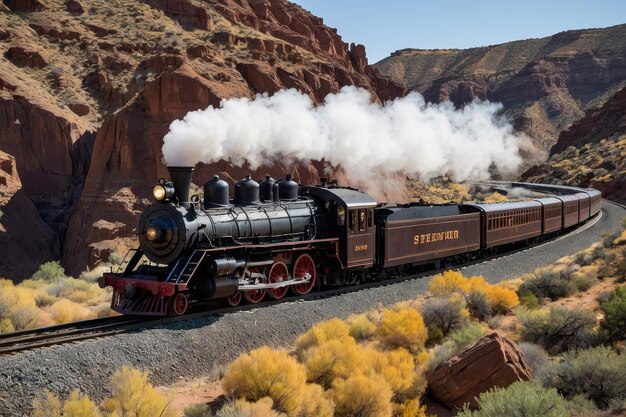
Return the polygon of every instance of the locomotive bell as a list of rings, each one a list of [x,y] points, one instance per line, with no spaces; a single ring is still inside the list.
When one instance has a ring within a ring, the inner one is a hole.
[[[235,202],[238,204],[250,204],[259,203],[259,184],[251,178],[251,175],[247,175],[247,177],[237,182],[235,186]]]
[[[218,207],[229,205],[229,186],[227,182],[220,179],[218,175],[215,175],[212,179],[206,182],[203,187],[204,191],[204,207],[208,209]]]

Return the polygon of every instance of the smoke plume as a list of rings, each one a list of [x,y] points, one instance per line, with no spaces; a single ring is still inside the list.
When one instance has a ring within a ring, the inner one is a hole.
[[[368,91],[354,87],[344,87],[337,93],[328,95],[322,104],[316,107],[309,97],[294,90],[282,90],[271,96],[259,95],[253,100],[245,98],[224,99],[218,109],[213,107],[188,113],[183,120],[174,121],[164,139],[163,152],[165,163],[170,166],[193,166],[200,162],[211,163],[224,159],[238,165],[248,163],[252,169],[278,162],[285,164],[322,159],[343,171],[348,178],[360,184],[376,184],[377,180],[394,177],[399,173],[425,181],[437,176],[446,175],[457,181],[487,179],[490,171],[494,167],[501,173],[513,173],[522,162],[519,152],[520,137],[514,133],[510,123],[495,117],[502,105],[486,102],[474,102],[457,111],[451,103],[426,104],[422,96],[416,92],[382,105],[373,101]]]

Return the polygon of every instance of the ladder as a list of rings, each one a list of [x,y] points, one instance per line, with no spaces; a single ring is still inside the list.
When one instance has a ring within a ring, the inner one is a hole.
[[[178,284],[187,284],[202,261],[205,255],[205,251],[194,251],[187,259],[183,258],[179,259],[179,260],[165,281]]]

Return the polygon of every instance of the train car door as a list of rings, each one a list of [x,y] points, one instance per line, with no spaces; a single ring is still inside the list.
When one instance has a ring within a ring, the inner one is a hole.
[[[346,251],[346,266],[351,268],[354,267],[373,267],[375,251],[375,236],[374,209],[370,207],[350,207],[348,211],[347,237],[346,242],[347,246]]]

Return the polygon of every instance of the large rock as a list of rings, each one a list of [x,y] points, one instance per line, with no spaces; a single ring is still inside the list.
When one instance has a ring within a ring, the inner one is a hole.
[[[510,340],[495,333],[481,337],[478,341],[465,348],[455,356],[437,367],[429,376],[429,387],[435,397],[451,408],[460,408],[467,404],[472,408],[477,408],[478,405],[475,398],[484,392],[496,387],[505,387],[515,382],[531,379],[531,373],[523,358],[521,351]]]

